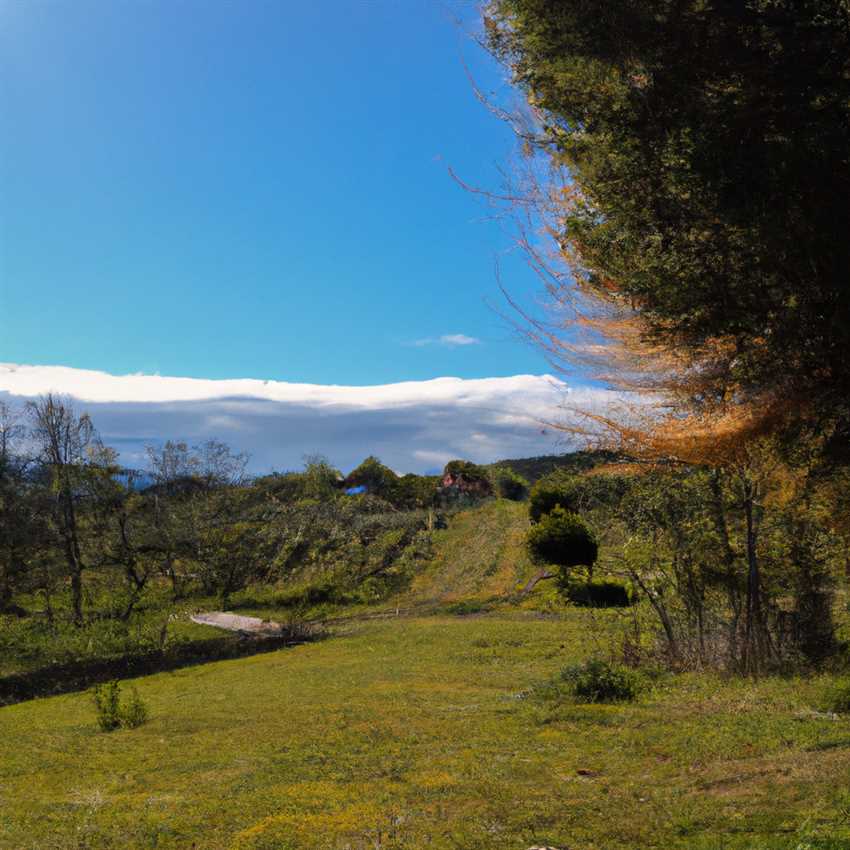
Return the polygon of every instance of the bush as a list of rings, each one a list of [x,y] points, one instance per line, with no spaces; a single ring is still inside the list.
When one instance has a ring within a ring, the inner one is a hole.
[[[501,466],[494,469],[492,473],[493,484],[497,496],[506,499],[514,501],[521,501],[527,497],[529,485],[527,480],[515,472],[509,467]]]
[[[620,581],[608,579],[606,580],[576,581],[568,581],[561,588],[563,595],[571,602],[580,606],[607,607],[626,607],[634,603],[634,595],[631,587]]]
[[[136,728],[145,723],[148,718],[148,709],[135,688],[132,689],[131,695],[127,702],[122,705],[120,684],[116,679],[105,684],[96,686],[93,690],[93,697],[98,725],[102,731],[112,731],[120,727],[127,728]]]
[[[850,678],[844,678],[835,683],[828,692],[825,706],[827,710],[840,714],[850,714]]]
[[[93,699],[96,711],[97,723],[102,731],[111,731],[118,728],[121,724],[120,701],[120,684],[114,680],[105,684],[96,686],[93,691]]]
[[[560,507],[555,507],[552,512],[542,517],[540,521],[529,530],[526,541],[530,557],[535,563],[552,564],[562,567],[586,566],[592,567],[598,557],[598,543],[593,532],[577,514],[571,513]]]
[[[121,725],[127,728],[136,728],[144,724],[148,718],[148,708],[139,695],[135,687],[131,690],[131,695],[125,706],[120,710],[121,720]]]
[[[579,701],[589,703],[630,702],[636,698],[641,688],[642,683],[639,674],[625,666],[597,660],[592,660],[580,665],[576,665],[565,668],[561,674],[561,679],[568,683],[573,696]]]
[[[341,589],[332,582],[325,582],[320,584],[307,587],[303,592],[301,596],[301,601],[305,604],[309,606],[338,602],[341,596]]]
[[[453,615],[463,616],[486,612],[490,607],[484,602],[476,600],[464,600],[447,604],[442,609],[445,613]]]
[[[578,489],[579,479],[563,470],[556,470],[538,481],[531,489],[529,496],[529,516],[532,523],[538,523],[545,516],[551,513],[557,506],[575,514],[578,506]]]

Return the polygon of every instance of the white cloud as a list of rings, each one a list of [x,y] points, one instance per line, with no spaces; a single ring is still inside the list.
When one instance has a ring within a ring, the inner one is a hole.
[[[468,336],[464,334],[448,334],[440,337],[439,342],[444,345],[451,346],[463,346],[480,344],[481,340],[477,338]]]
[[[463,334],[446,334],[436,338],[430,337],[417,340],[412,344],[416,347],[423,347],[433,345],[438,345],[446,347],[456,347],[482,344],[480,339]]]
[[[19,402],[53,391],[72,397],[80,410],[88,410],[105,441],[120,451],[122,462],[129,466],[141,464],[144,445],[171,438],[197,442],[215,436],[252,455],[252,470],[298,468],[304,455],[319,452],[347,471],[369,454],[375,454],[391,467],[403,471],[432,471],[454,456],[479,462],[564,451],[563,435],[542,424],[563,418],[562,406],[569,392],[570,401],[581,405],[606,406],[614,394],[594,389],[569,390],[556,377],[527,375],[469,380],[449,377],[374,386],[333,386],[257,380],[211,380],[135,374],[120,376],[65,367],[0,364],[0,400]]]

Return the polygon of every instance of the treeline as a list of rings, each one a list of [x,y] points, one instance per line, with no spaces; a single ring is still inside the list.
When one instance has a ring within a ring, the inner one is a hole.
[[[374,601],[404,583],[416,561],[428,556],[431,530],[444,521],[446,510],[498,492],[522,499],[528,484],[506,468],[487,469],[459,460],[447,466],[453,476],[398,475],[372,456],[346,477],[320,456],[308,458],[304,470],[250,478],[246,473],[247,457],[215,439],[194,447],[178,440],[147,448],[144,470],[127,470],[118,463],[118,453],[103,442],[89,416],[77,412],[68,400],[50,395],[16,410],[0,406],[0,612],[22,614],[34,607],[50,622],[60,619],[81,626],[99,618],[128,622],[141,607],[200,596],[215,598],[225,608],[233,594],[253,584],[282,585],[295,581],[311,585],[311,599]]]
[[[659,653],[674,668],[716,667],[743,672],[797,669],[819,665],[834,657],[842,645],[835,617],[846,597],[848,527],[843,521],[849,474],[814,464],[786,465],[770,442],[763,442],[745,467],[678,465],[609,465],[580,476],[561,469],[542,478],[530,491],[529,512],[532,525],[528,542],[532,559],[555,567],[554,573],[567,599],[615,599],[614,605],[641,599],[653,623],[645,635],[646,618],[635,612],[625,654],[636,662],[643,653]],[[609,580],[592,578],[598,555],[597,571],[630,584],[629,595],[612,593]]]

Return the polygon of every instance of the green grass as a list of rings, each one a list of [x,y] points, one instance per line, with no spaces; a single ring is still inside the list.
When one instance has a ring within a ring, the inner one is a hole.
[[[664,679],[633,705],[590,705],[534,697],[534,687],[587,654],[588,613],[573,609],[563,619],[519,612],[470,617],[401,618],[360,624],[328,641],[264,655],[151,676],[135,682],[152,715],[146,726],[104,734],[96,729],[90,696],[78,693],[0,709],[0,847],[6,848],[272,848],[525,848],[538,843],[563,848],[850,848],[850,722],[812,713],[828,684],[822,680],[731,682],[701,675]]]
[[[459,512],[452,517],[448,528],[434,533],[435,558],[413,579],[410,589],[400,597],[400,604],[420,604],[430,602],[450,603],[465,600],[493,600],[513,595],[535,571],[526,554],[524,539],[528,528],[527,505],[506,500],[493,500],[475,508]]]
[[[99,850],[103,848],[196,848],[200,850],[521,850],[538,845],[574,850],[634,850],[641,848],[712,850],[837,850],[850,847],[850,720],[822,713],[836,681],[828,677],[744,681],[694,674],[653,678],[634,704],[577,704],[558,683],[561,670],[602,650],[623,626],[622,613],[564,607],[550,581],[520,601],[515,593],[534,571],[524,554],[525,505],[496,501],[456,515],[448,529],[435,533],[435,556],[401,594],[376,606],[315,606],[310,614],[333,620],[331,639],[271,653],[179,670],[134,680],[151,718],[140,728],[101,733],[89,694],[79,693],[0,708],[0,848],[18,850]],[[284,620],[292,611],[277,589],[263,596],[250,589],[233,600],[235,609]]]

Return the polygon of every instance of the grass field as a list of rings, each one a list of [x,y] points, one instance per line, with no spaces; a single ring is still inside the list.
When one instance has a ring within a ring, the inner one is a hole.
[[[547,843],[560,848],[698,847],[703,848],[850,847],[850,723],[813,714],[824,684],[817,680],[728,684],[706,677],[681,677],[659,685],[634,706],[587,706],[539,701],[524,692],[585,652],[586,613],[571,611],[564,620],[527,614],[399,619],[367,623],[321,643],[149,677],[136,683],[153,716],[145,727],[106,734],[96,731],[89,696],[77,693],[0,709],[0,845],[4,848],[329,848],[521,848]]]
[[[616,614],[558,606],[549,587],[517,606],[515,591],[531,571],[522,550],[523,506],[497,502],[457,516],[449,529],[436,533],[434,559],[401,595],[370,612],[413,611],[414,616],[337,621],[326,640],[276,652],[149,676],[134,682],[152,712],[147,725],[106,734],[97,730],[90,696],[82,692],[0,708],[0,847],[12,850],[95,850],[99,848],[191,848],[215,850],[385,850],[405,848],[492,850],[548,845],[563,850],[630,850],[647,847],[711,850],[836,850],[850,847],[850,721],[820,712],[828,678],[736,680],[693,674],[658,679],[633,705],[590,706],[538,695],[563,666],[605,649]],[[447,617],[458,602],[487,613]]]

